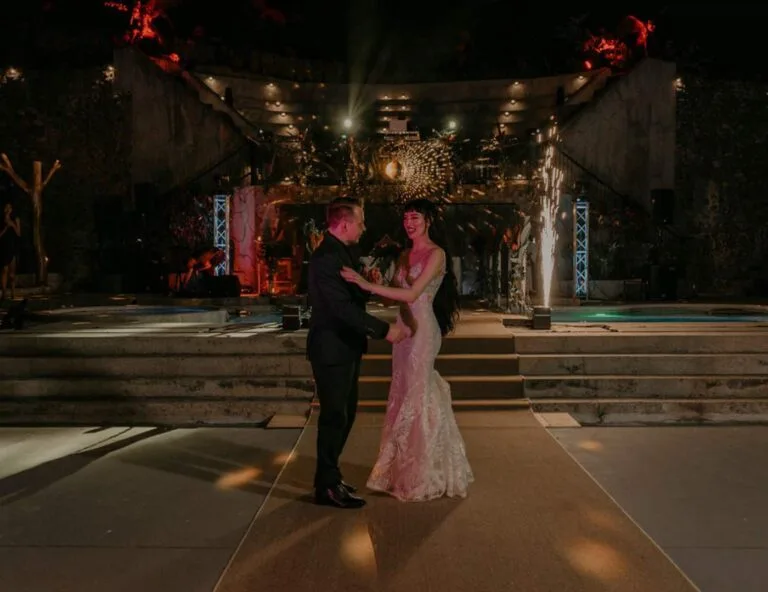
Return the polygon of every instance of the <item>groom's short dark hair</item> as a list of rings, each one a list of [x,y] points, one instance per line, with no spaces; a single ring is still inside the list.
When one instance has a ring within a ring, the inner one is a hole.
[[[355,208],[362,207],[361,201],[354,197],[340,197],[334,199],[328,206],[326,212],[326,221],[329,227],[333,227],[337,225],[346,218],[351,218],[354,214]]]

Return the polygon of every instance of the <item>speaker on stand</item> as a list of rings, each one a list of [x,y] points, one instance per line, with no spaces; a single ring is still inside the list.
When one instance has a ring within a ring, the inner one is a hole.
[[[672,225],[674,222],[675,206],[675,197],[674,190],[670,189],[653,189],[651,192],[652,214],[653,220],[655,224],[664,225]]]
[[[203,291],[208,297],[217,298],[239,298],[241,294],[241,286],[239,277],[235,275],[209,276],[205,275],[203,281]]]

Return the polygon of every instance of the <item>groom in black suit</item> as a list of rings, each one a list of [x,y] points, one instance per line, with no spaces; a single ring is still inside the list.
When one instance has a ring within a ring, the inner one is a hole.
[[[362,356],[367,350],[367,338],[387,339],[394,344],[406,337],[403,329],[394,324],[389,324],[367,313],[366,306],[368,295],[353,284],[346,282],[340,275],[343,266],[356,269],[360,266],[351,252],[365,230],[364,213],[359,201],[352,198],[338,198],[328,206],[327,215],[328,230],[322,242],[310,258],[308,285],[309,303],[312,308],[307,345],[307,354],[311,362],[320,408],[317,443],[317,464],[314,482],[316,503],[343,508],[359,508],[366,504],[363,499],[355,495],[356,488],[344,482],[339,467],[339,458],[354,422],[358,401],[358,380]]]

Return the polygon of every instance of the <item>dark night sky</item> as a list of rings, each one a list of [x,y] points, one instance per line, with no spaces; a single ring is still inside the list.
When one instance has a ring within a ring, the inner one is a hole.
[[[763,65],[749,58],[751,47],[764,36],[761,5],[641,5],[593,10],[555,3],[517,3],[506,0],[455,0],[435,10],[436,3],[399,0],[327,0],[323,2],[300,0],[219,0],[215,3],[188,0],[161,0],[167,7],[167,13],[178,38],[187,38],[201,25],[207,40],[216,39],[235,48],[253,48],[310,58],[327,58],[350,62],[353,73],[372,79],[415,71],[449,77],[455,76],[480,78],[534,73],[545,74],[578,69],[580,58],[578,47],[585,27],[596,33],[602,27],[611,31],[626,14],[653,20],[658,26],[650,45],[651,55],[675,59],[696,47],[696,62],[705,61],[715,73],[752,74]],[[0,64],[26,61],[40,43],[34,40],[44,38],[51,47],[77,37],[75,44],[95,44],[119,32],[127,16],[103,7],[102,0],[28,0],[9,4],[0,14],[4,34],[0,41]]]

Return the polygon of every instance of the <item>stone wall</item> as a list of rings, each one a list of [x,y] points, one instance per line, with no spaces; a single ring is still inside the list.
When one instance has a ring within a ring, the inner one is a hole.
[[[651,189],[674,189],[675,177],[676,96],[675,84],[676,64],[648,58],[636,66],[629,74],[615,79],[561,129],[564,151],[618,193],[628,196],[651,211]]]
[[[145,55],[129,48],[115,51],[116,85],[119,90],[129,93],[131,97],[132,138],[133,142],[131,172],[133,184],[152,184],[157,192],[162,192],[191,181],[218,168],[223,173],[242,175],[249,157],[246,139],[231,118],[200,101],[199,94],[184,81],[180,72],[165,71]]]
[[[688,278],[696,292],[720,295],[765,297],[768,293],[768,269],[765,264],[765,254],[768,247],[768,202],[765,198],[768,121],[765,116],[765,103],[768,86],[749,80],[722,80],[683,75],[679,83],[678,102],[678,135],[677,222],[689,245],[685,250],[685,263]]]

